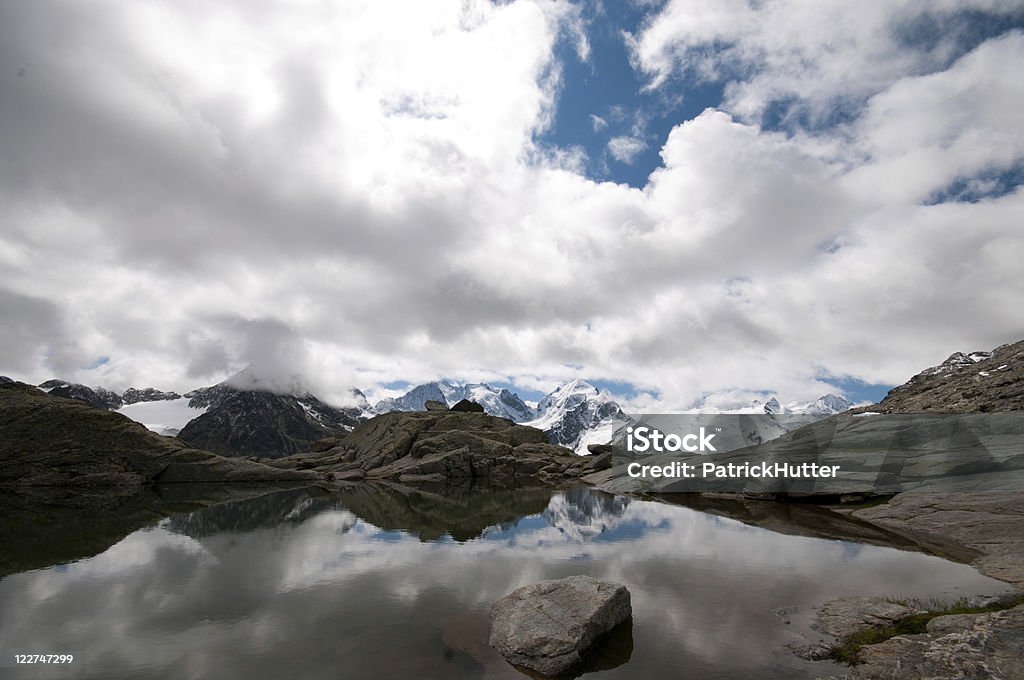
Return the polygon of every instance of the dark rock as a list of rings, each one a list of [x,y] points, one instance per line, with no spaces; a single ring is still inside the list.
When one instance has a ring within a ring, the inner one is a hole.
[[[6,376],[0,376],[0,383],[11,383],[15,382],[14,380]]]
[[[491,629],[489,643],[511,663],[548,676],[563,674],[580,664],[583,656],[592,645],[618,625],[629,619],[632,613],[629,593],[625,586],[584,576],[573,576],[564,579],[540,582],[517,589],[496,602],[491,609]]]
[[[434,400],[427,400],[424,405],[425,410],[435,412],[444,411],[448,411],[449,409],[446,403],[442,401]]]
[[[142,425],[118,413],[97,409],[81,401],[50,396],[33,387],[16,383],[2,383],[0,392],[0,485],[34,486],[111,485],[135,485],[155,483],[253,481],[316,481],[316,473],[276,469],[248,461],[226,459],[209,452],[189,448],[181,441],[152,433]]]
[[[325,452],[337,446],[341,440],[337,437],[326,437],[312,442],[309,447],[311,452]]]
[[[462,399],[451,407],[450,411],[461,412],[473,412],[482,413],[486,411],[482,406],[468,399]]]
[[[123,403],[121,396],[111,391],[101,387],[93,388],[80,384],[62,380],[52,379],[42,383],[38,386],[50,395],[83,401],[97,408],[107,410],[115,410],[121,407]]]
[[[128,405],[136,403],[159,401],[164,401],[180,399],[182,396],[174,392],[168,392],[157,390],[154,388],[150,387],[145,389],[130,388],[124,391],[121,397],[124,405]]]
[[[589,456],[582,457],[582,466],[585,474],[601,471],[611,468],[613,463],[613,455],[610,450],[599,453],[593,453]]]

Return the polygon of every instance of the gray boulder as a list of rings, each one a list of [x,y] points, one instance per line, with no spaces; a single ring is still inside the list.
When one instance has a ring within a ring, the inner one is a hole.
[[[449,409],[446,403],[442,401],[434,400],[427,400],[424,406],[426,411],[438,412],[439,411],[448,411]]]
[[[583,656],[600,638],[632,616],[630,595],[625,586],[585,576],[573,576],[564,579],[544,581],[517,589],[496,602],[491,609],[491,629],[489,643],[511,663],[547,676],[563,674],[580,664]]]

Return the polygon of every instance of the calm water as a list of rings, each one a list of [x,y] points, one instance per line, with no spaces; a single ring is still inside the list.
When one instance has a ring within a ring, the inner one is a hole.
[[[839,670],[828,662],[803,662],[784,648],[788,642],[803,642],[812,605],[840,595],[867,594],[950,597],[1004,591],[1007,587],[959,564],[896,549],[777,533],[685,507],[613,497],[586,490],[438,493],[365,487],[335,496],[286,491],[165,519],[125,536],[95,557],[6,576],[0,582],[0,678],[524,678],[486,645],[489,604],[516,587],[543,579],[583,573],[626,583],[633,596],[633,627],[618,631],[607,652],[592,661],[590,678],[812,678]],[[74,663],[64,666],[13,666],[8,657],[15,653],[74,653]]]

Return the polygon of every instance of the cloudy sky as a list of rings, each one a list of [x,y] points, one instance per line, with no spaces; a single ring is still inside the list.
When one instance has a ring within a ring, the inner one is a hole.
[[[822,2],[715,0],[588,2],[458,0],[259,2],[0,0],[0,373],[35,382],[55,376],[113,388],[148,385],[176,390],[214,383],[253,362],[269,374],[301,375],[330,397],[355,384],[375,396],[438,377],[509,384],[531,397],[575,376],[597,381],[640,406],[671,408],[742,401],[765,391],[808,400],[830,390],[868,397],[959,350],[983,349],[1024,337],[1024,0]]]

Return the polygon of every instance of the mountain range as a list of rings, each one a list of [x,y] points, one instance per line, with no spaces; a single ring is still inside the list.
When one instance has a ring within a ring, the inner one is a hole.
[[[400,397],[383,399],[374,406],[373,412],[379,414],[395,411],[423,411],[427,400],[439,401],[451,406],[462,400],[467,399],[481,405],[488,414],[509,419],[517,423],[523,423],[536,418],[536,412],[520,399],[518,395],[504,388],[495,388],[485,383],[472,383],[461,385],[445,381],[435,381],[416,386]]]
[[[262,380],[250,367],[218,384],[196,389],[181,395],[152,388],[130,388],[121,394],[99,387],[91,387],[62,380],[49,380],[38,386],[51,394],[85,401],[100,409],[120,411],[160,434],[179,437],[188,445],[226,455],[277,457],[306,450],[316,440],[346,432],[370,416],[395,411],[424,411],[428,400],[438,401],[452,406],[465,398],[482,406],[485,413],[544,430],[550,442],[586,455],[589,445],[608,442],[615,417],[625,417],[621,407],[610,394],[581,379],[570,380],[545,396],[533,407],[510,390],[481,383],[460,384],[444,380],[417,385],[401,396],[383,399],[371,407],[364,394],[355,388],[350,391],[350,406],[340,407],[327,404],[294,380],[285,385]],[[848,410],[853,404],[831,393],[809,403],[790,402],[783,406],[775,396],[762,403],[756,400],[738,413],[797,414],[824,416]]]

